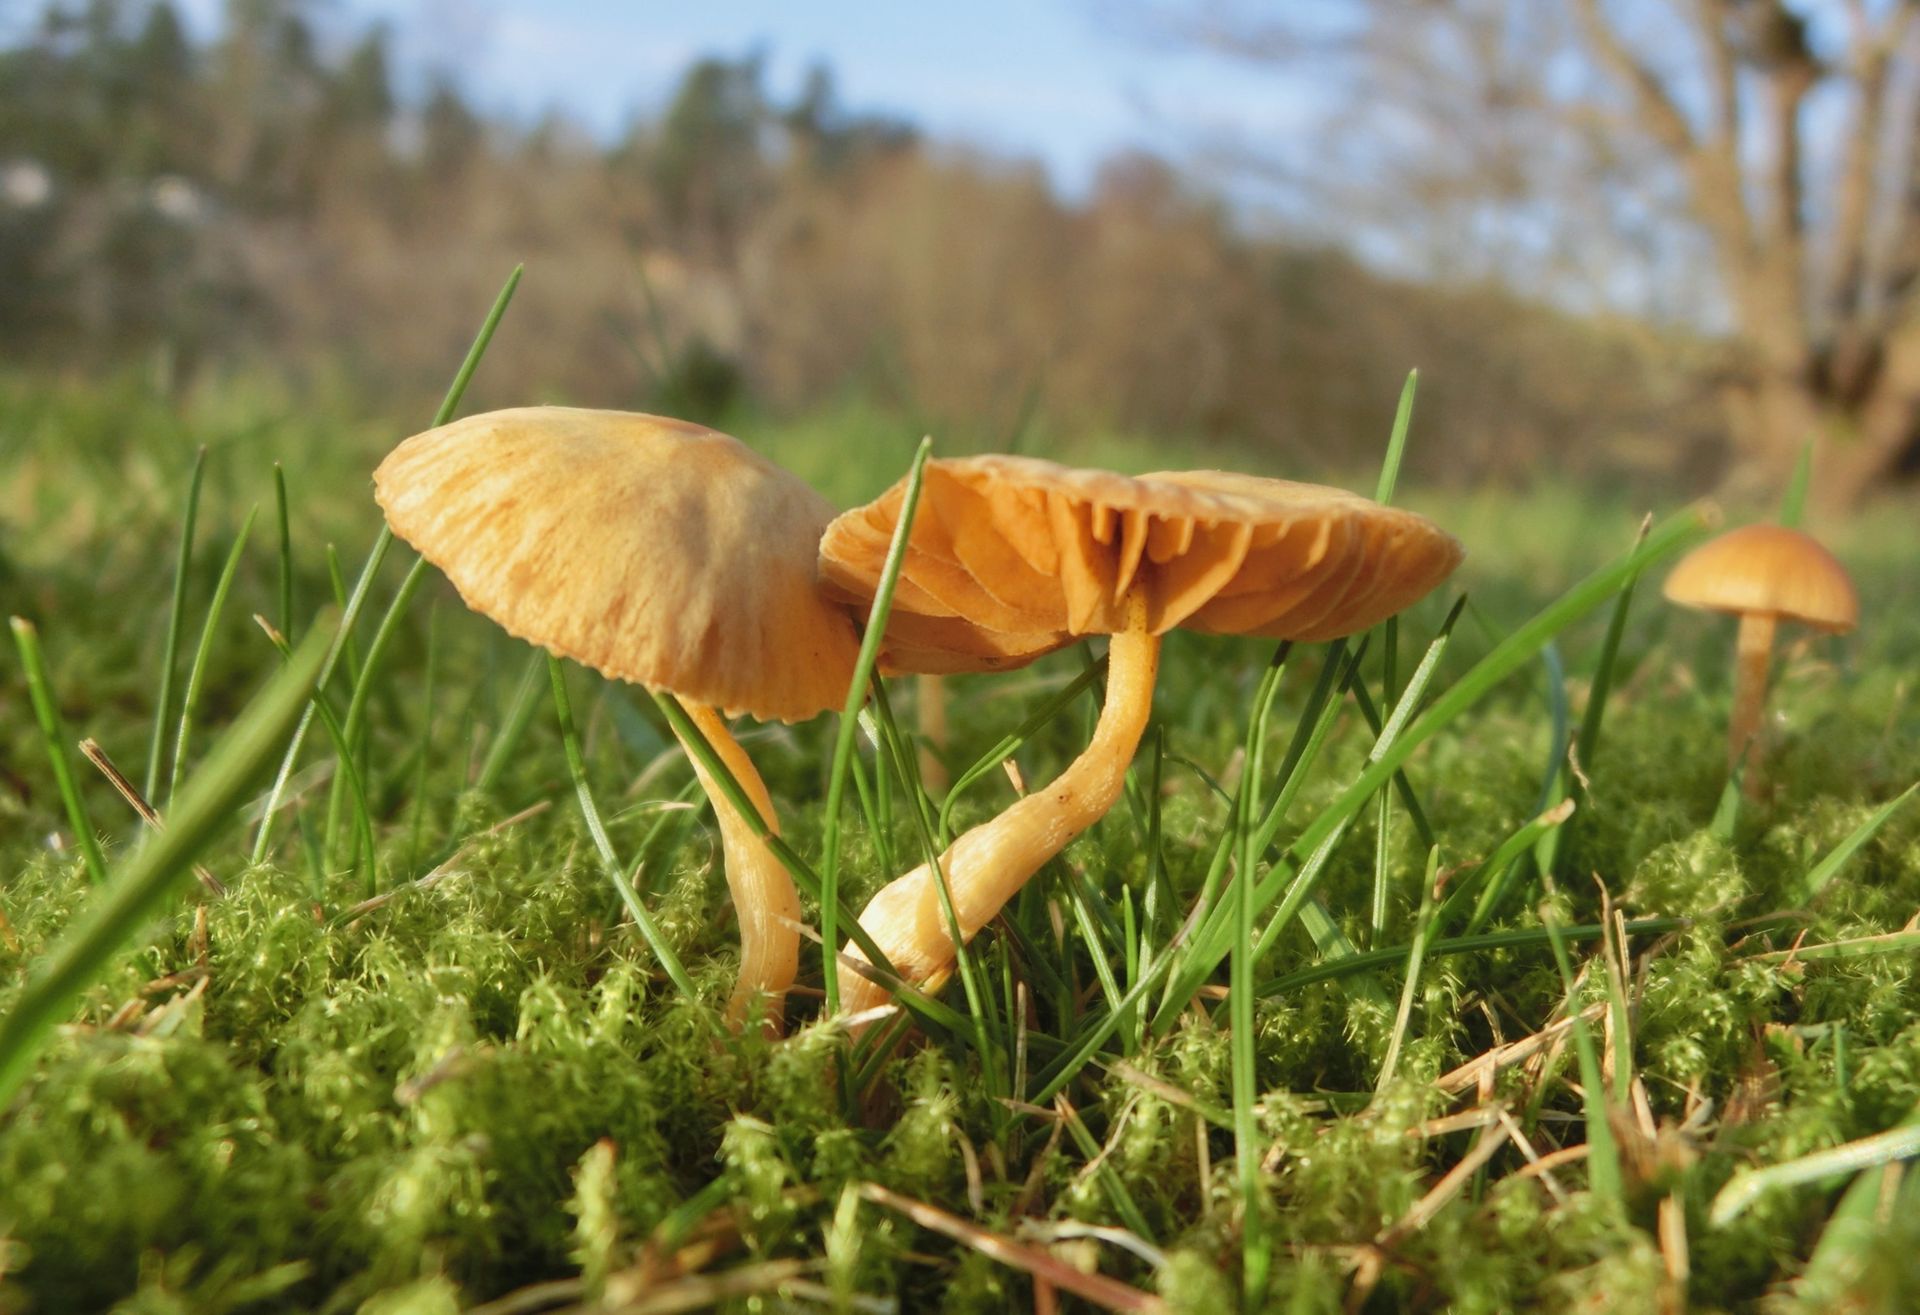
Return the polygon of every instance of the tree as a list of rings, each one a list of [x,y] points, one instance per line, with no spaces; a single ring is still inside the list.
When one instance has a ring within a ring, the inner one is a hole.
[[[1850,504],[1879,483],[1920,464],[1920,2],[1904,0],[1354,0],[1333,20],[1319,6],[1264,19],[1223,0],[1174,18],[1198,41],[1243,60],[1333,81],[1348,114],[1312,193],[1343,208],[1386,202],[1401,239],[1412,224],[1481,253],[1511,284],[1672,317],[1724,334],[1729,348],[1718,374],[1733,446],[1732,482],[1752,488],[1779,482],[1808,436],[1824,439],[1819,492],[1831,504]],[[1238,151],[1301,194],[1303,173],[1261,151]],[[1566,276],[1579,265],[1588,282],[1576,292]]]
[[[689,68],[664,116],[650,159],[651,175],[667,217],[685,233],[705,241],[717,252],[731,252],[764,186],[765,163],[762,153],[762,134],[772,114],[763,90],[763,58],[755,53],[737,61],[712,58],[699,60]]]

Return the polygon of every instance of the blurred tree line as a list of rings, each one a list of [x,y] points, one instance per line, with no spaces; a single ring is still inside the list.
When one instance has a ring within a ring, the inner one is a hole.
[[[759,58],[702,60],[687,69],[661,113],[602,143],[560,118],[519,126],[482,117],[450,81],[408,99],[395,94],[390,35],[383,27],[324,39],[306,0],[230,0],[217,38],[196,44],[168,0],[56,2],[0,58],[0,342],[8,358],[68,370],[155,359],[181,384],[215,371],[264,369],[347,378],[374,403],[419,406],[436,391],[507,269],[524,259],[529,276],[487,364],[488,398],[644,406],[721,421],[744,404],[789,412],[858,400],[959,446],[1003,442],[1029,424],[1062,436],[1103,429],[1268,450],[1275,466],[1353,467],[1376,457],[1405,369],[1423,367],[1421,467],[1430,479],[1514,482],[1537,473],[1705,485],[1727,459],[1708,342],[1628,316],[1567,313],[1489,278],[1390,280],[1333,246],[1257,232],[1165,161],[1139,153],[1110,160],[1085,200],[1063,201],[1038,168],[927,141],[906,123],[847,110],[823,68],[789,101],[770,96]]]

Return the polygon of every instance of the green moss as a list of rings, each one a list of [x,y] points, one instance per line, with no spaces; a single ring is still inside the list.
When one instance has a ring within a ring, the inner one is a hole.
[[[1141,1228],[1145,1250],[1081,1238],[1052,1244],[1189,1312],[1233,1308],[1244,1232],[1230,1135],[1206,1117],[1231,1105],[1225,1010],[1205,994],[1125,1061],[1113,1041],[1064,1090],[1094,1149],[1021,1102],[1102,1007],[1104,992],[1064,891],[1069,866],[1115,926],[1154,896],[1153,949],[1164,949],[1199,893],[1230,811],[1207,777],[1233,787],[1263,644],[1174,636],[1155,703],[1169,746],[1160,798],[1127,802],[1077,844],[977,943],[1000,1034],[994,1080],[967,1033],[907,1044],[860,1091],[843,1037],[797,992],[783,1042],[719,1027],[737,945],[708,811],[660,812],[688,778],[640,700],[580,679],[586,762],[614,843],[699,991],[678,999],[608,885],[573,805],[550,713],[542,705],[486,790],[475,788],[528,656],[433,583],[401,626],[373,700],[364,755],[385,903],[350,915],[369,890],[340,823],[326,836],[332,751],[314,741],[262,866],[240,827],[205,856],[229,894],[195,900],[109,967],[0,1124],[0,1310],[443,1312],[576,1275],[592,1293],[667,1232],[711,1229],[710,1273],[757,1260],[799,1261],[838,1300],[897,1294],[904,1309],[997,1310],[1031,1305],[1030,1278],[861,1197],[872,1181],[1034,1246],[1036,1224]],[[1816,1288],[1796,1289],[1844,1183],[1777,1191],[1719,1226],[1706,1211],[1730,1176],[1886,1130],[1920,1105],[1920,989],[1911,949],[1796,961],[1785,949],[1897,932],[1920,906],[1920,807],[1896,816],[1809,905],[1799,899],[1806,872],[1920,772],[1920,721],[1909,688],[1920,624],[1907,615],[1782,658],[1768,790],[1724,840],[1707,833],[1724,778],[1725,626],[1663,615],[1644,587],[1628,627],[1603,745],[1560,840],[1554,906],[1571,925],[1600,917],[1600,879],[1626,917],[1686,916],[1688,927],[1632,940],[1631,1061],[1677,1161],[1608,1202],[1577,1160],[1555,1170],[1556,1196],[1509,1145],[1385,1255],[1366,1310],[1654,1309],[1665,1295],[1654,1191],[1684,1202],[1696,1309],[1898,1309],[1915,1304],[1914,1192]],[[296,590],[310,603],[326,592],[321,543],[369,537],[364,471],[391,433],[285,418],[239,396],[195,399],[183,415],[150,400],[68,398],[0,449],[0,514],[70,722],[128,765],[144,756],[165,595],[149,547],[173,535],[175,446],[190,433],[213,444],[205,533],[229,533],[276,455],[296,488]],[[1394,1083],[1375,1097],[1405,960],[1261,1000],[1256,1017],[1269,1282],[1262,1309],[1331,1312],[1348,1304],[1356,1254],[1413,1210],[1482,1132],[1411,1133],[1479,1098],[1439,1096],[1432,1079],[1557,1017],[1565,988],[1538,933],[1543,884],[1525,863],[1495,924],[1534,940],[1424,964]],[[1446,870],[1477,863],[1538,810],[1552,732],[1538,665],[1496,690],[1407,764]],[[88,897],[33,737],[22,718],[0,717],[0,1010]],[[1377,848],[1370,807],[1332,854],[1315,893],[1359,950],[1406,943],[1427,849],[1397,798],[1386,856],[1386,926],[1371,925]],[[1510,509],[1517,566],[1479,550],[1463,581],[1496,632],[1590,566],[1542,547],[1579,542],[1564,520],[1632,521],[1552,493]],[[811,858],[820,844],[831,721],[750,735],[793,845]],[[964,765],[1081,669],[1072,651],[1018,675],[955,680],[952,761]],[[1490,1085],[1541,1155],[1583,1141],[1585,1111],[1565,1049],[1500,1071]],[[207,687],[208,738],[270,661],[244,615],[275,596],[274,561],[247,556]],[[1364,766],[1371,739],[1350,708],[1308,773],[1279,841],[1312,824]],[[850,903],[890,878],[880,842],[916,858],[919,836],[897,787],[890,837],[849,804],[841,859]],[[1042,782],[1079,750],[1092,704],[1080,700],[1016,753],[1027,781]],[[1842,549],[1862,566],[1862,593],[1895,594],[1909,570],[1884,525]],[[1275,704],[1276,765],[1320,660],[1302,648]],[[1582,710],[1601,621],[1562,634],[1572,713]],[[122,804],[92,777],[82,784],[112,854],[139,842]],[[1291,926],[1260,971],[1271,978],[1314,962],[1320,951]],[[990,816],[1014,794],[991,774],[956,809],[961,826]],[[1439,677],[1447,685],[1492,642],[1463,622]],[[1013,1090],[1013,987],[1027,983],[1025,1091]],[[831,467],[814,423],[771,438],[815,469]],[[439,595],[435,707],[425,704],[427,596]],[[1154,811],[1168,886],[1156,890],[1137,802]],[[1403,660],[1438,620],[1431,607],[1407,619]],[[128,477],[76,488],[64,462]],[[0,667],[0,707],[18,706],[18,674]],[[818,986],[817,947],[807,947],[801,986]]]

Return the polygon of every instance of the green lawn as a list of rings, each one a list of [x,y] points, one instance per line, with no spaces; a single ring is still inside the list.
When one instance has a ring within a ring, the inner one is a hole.
[[[20,1072],[0,1119],[0,1311],[453,1310],[518,1295],[492,1309],[1032,1309],[1037,1264],[1069,1308],[1230,1309],[1251,1282],[1268,1310],[1411,1309],[1909,1309],[1920,1302],[1920,1187],[1897,1164],[1920,1147],[1920,933],[1920,806],[1876,813],[1920,778],[1920,541],[1897,507],[1823,529],[1859,579],[1865,621],[1854,637],[1788,642],[1777,667],[1764,798],[1727,808],[1723,742],[1733,627],[1662,603],[1655,563],[1622,613],[1620,585],[1687,538],[1687,512],[1557,487],[1526,495],[1400,491],[1469,547],[1456,581],[1365,643],[1294,650],[1271,686],[1271,644],[1173,636],[1129,799],[1043,873],[968,953],[972,978],[917,1009],[915,1037],[891,1055],[817,1022],[818,989],[796,993],[788,1040],[731,1037],[719,1025],[734,960],[713,822],[652,700],[575,668],[566,676],[587,782],[617,857],[698,994],[676,990],[629,914],[584,823],[542,656],[465,610],[433,571],[391,612],[413,557],[395,546],[325,691],[341,743],[317,716],[264,817],[289,734],[250,700],[283,662],[254,613],[300,647],[354,583],[379,526],[367,475],[406,430],[243,380],[165,403],[131,377],[86,385],[0,376],[0,610],[36,623],[74,781],[113,884],[95,888],[12,651],[0,668],[0,1010],[15,1014],[38,964],[78,963],[86,989],[34,1050],[0,1027],[0,1074]],[[954,777],[1038,713],[1013,758],[1036,784],[1071,760],[1097,708],[1081,677],[1097,651],[1066,650],[1021,673],[952,683]],[[884,749],[915,729],[914,684],[899,681],[857,745],[839,868],[850,908],[921,855],[920,801]],[[900,476],[919,435],[853,408],[797,424],[739,420],[742,435],[849,504]],[[836,726],[744,728],[800,857],[818,867]],[[219,895],[156,843],[75,743],[87,736],[179,826],[224,821],[199,858]],[[1232,1045],[1226,995],[1242,854],[1255,856],[1252,1031]],[[164,676],[187,488],[199,444],[208,449],[170,683]],[[71,956],[74,928],[117,889],[130,935],[111,956]],[[1169,465],[1144,442],[1042,444],[1064,460]],[[1013,796],[995,768],[951,804],[957,826],[988,816]],[[1418,713],[1379,741],[1369,723],[1414,682]],[[239,722],[265,770],[232,773],[222,733]],[[219,616],[207,619],[238,531],[256,507]],[[1235,1126],[1253,1131],[1251,1196],[1237,1171]],[[144,874],[166,914],[155,921],[124,892]],[[285,472],[289,536],[283,553],[273,464]],[[1895,1130],[1836,1162],[1795,1162]],[[1644,510],[1666,519],[1630,560]],[[908,1201],[965,1221],[953,1237]]]

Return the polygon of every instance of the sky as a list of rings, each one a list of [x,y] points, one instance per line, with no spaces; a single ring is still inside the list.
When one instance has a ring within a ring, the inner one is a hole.
[[[1303,138],[1312,128],[1321,104],[1306,84],[1223,60],[1148,31],[1142,16],[1155,0],[649,0],[330,0],[322,12],[343,32],[382,19],[394,29],[402,79],[418,87],[432,75],[451,75],[482,107],[529,122],[555,106],[599,136],[610,137],[634,116],[658,111],[687,63],[698,57],[765,51],[774,94],[791,95],[812,63],[831,65],[845,107],[903,116],[938,137],[1043,162],[1060,190],[1082,194],[1103,157],[1131,145],[1179,155],[1222,125],[1274,142]],[[212,31],[224,0],[183,0],[180,7],[198,32]]]

